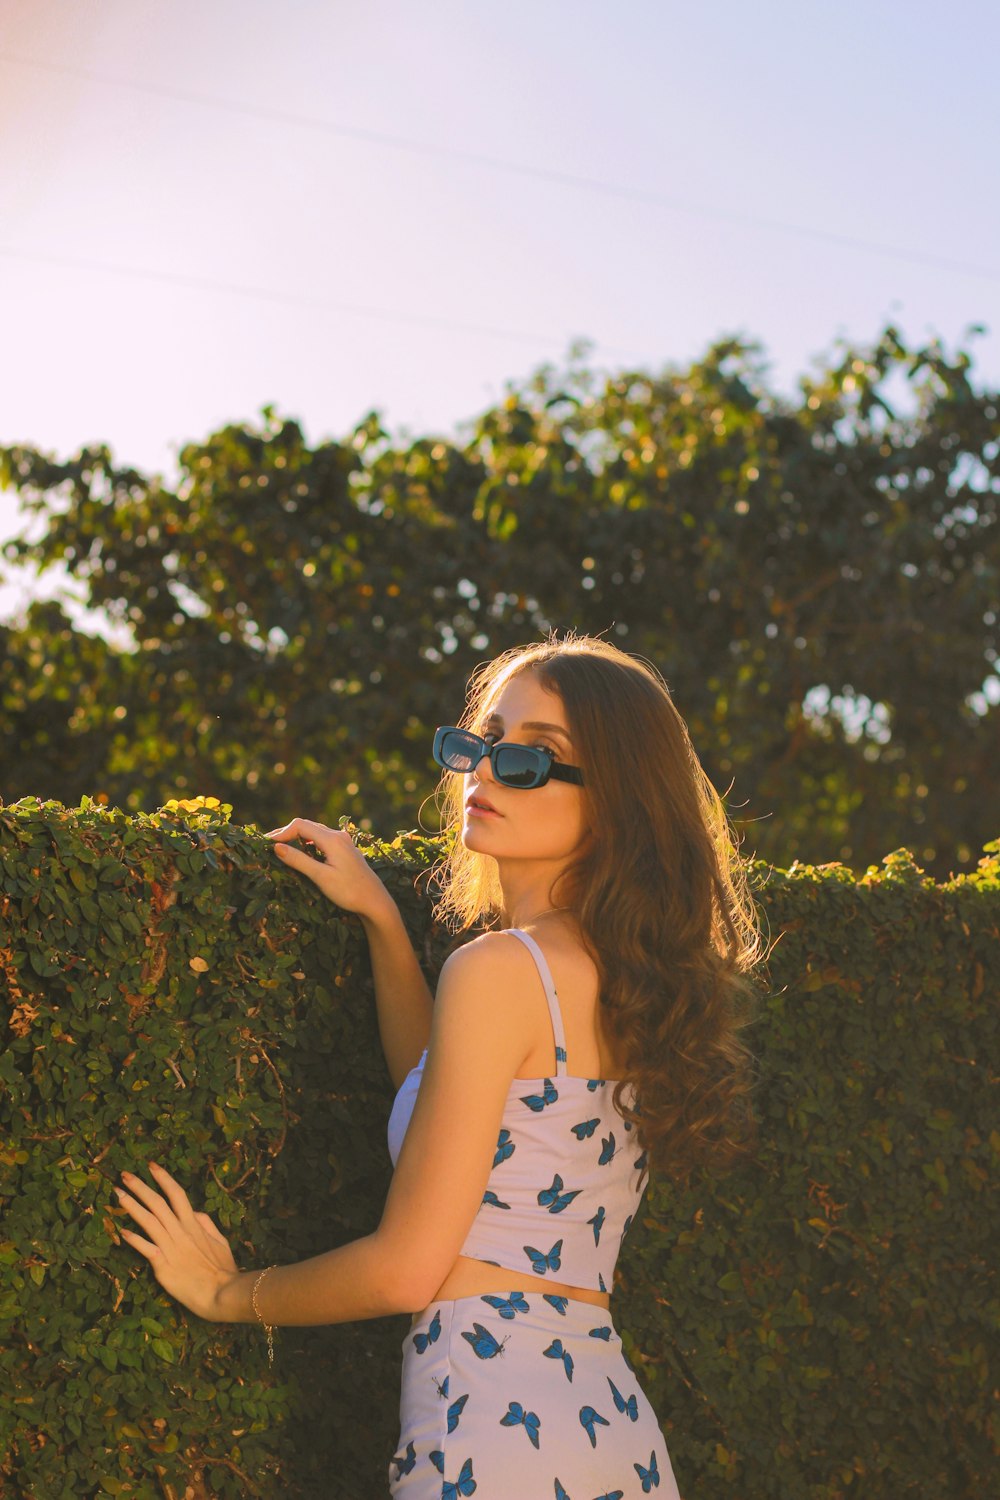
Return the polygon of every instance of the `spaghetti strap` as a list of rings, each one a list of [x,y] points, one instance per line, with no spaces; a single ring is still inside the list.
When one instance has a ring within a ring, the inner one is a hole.
[[[522,929],[510,928],[504,930],[519,937],[534,956],[544,988],[551,1019],[555,1042],[556,1068],[556,1076],[565,1076],[567,1071],[567,1056],[563,1023],[556,990],[549,966],[542,951],[534,938]]]

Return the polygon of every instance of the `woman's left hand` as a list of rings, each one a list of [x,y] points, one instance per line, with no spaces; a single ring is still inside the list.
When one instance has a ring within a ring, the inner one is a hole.
[[[185,1191],[166,1170],[151,1163],[149,1168],[165,1197],[129,1172],[121,1175],[127,1191],[116,1188],[122,1206],[150,1238],[146,1239],[130,1230],[121,1229],[122,1236],[149,1260],[156,1278],[165,1291],[197,1315],[210,1321],[216,1318],[217,1297],[224,1285],[240,1274],[228,1243],[208,1214],[194,1211]]]

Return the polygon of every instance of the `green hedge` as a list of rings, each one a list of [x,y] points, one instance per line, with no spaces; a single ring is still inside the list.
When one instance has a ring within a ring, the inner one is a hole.
[[[14,1500],[194,1496],[365,1500],[388,1494],[387,1467],[398,1433],[399,1358],[407,1317],[276,1332],[273,1371],[260,1329],[203,1323],[161,1292],[144,1259],[115,1233],[127,1220],[111,1192],[121,1173],[160,1160],[224,1229],[243,1267],[298,1261],[373,1230],[392,1172],[384,1136],[393,1090],[381,1056],[364,929],[276,859],[259,831],[230,825],[228,808],[196,799],[136,817],[83,800],[78,810],[32,798],[0,809],[0,973],[6,1029],[0,1068],[0,1491]],[[996,1319],[988,1177],[1000,1149],[987,1098],[995,1036],[1000,844],[990,844],[977,874],[935,886],[901,850],[858,880],[844,866],[752,868],[754,894],[775,947],[751,1044],[759,1060],[757,1103],[762,1142],[758,1161],[718,1179],[702,1173],[684,1190],[654,1182],[628,1240],[616,1282],[615,1319],[660,1419],[686,1500],[880,1500],[982,1497],[995,1453],[989,1421],[988,1350]],[[452,944],[414,880],[440,853],[440,843],[410,831],[389,842],[358,838],[399,904],[431,983]]]

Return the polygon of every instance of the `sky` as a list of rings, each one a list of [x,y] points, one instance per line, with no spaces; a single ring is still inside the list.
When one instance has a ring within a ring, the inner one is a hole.
[[[178,449],[229,422],[258,422],[264,404],[300,421],[310,443],[345,437],[374,407],[394,437],[450,436],[544,363],[563,365],[575,340],[588,340],[592,367],[660,369],[697,359],[715,339],[736,334],[761,342],[774,388],[786,394],[843,339],[870,343],[890,320],[910,343],[932,338],[972,352],[976,384],[1000,385],[1000,195],[997,191],[999,7],[984,0],[759,1],[507,0],[501,7],[456,0],[285,0],[0,0],[0,444],[28,443],[66,460],[86,444],[107,443],[115,460],[174,482]],[[34,581],[0,561],[0,620],[14,620],[31,596],[62,596],[82,628],[101,629],[100,620],[70,606],[61,569]],[[0,493],[0,542],[26,527],[13,492]]]

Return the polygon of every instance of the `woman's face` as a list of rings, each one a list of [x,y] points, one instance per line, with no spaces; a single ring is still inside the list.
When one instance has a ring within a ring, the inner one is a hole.
[[[577,852],[586,835],[583,787],[551,778],[541,787],[529,789],[510,787],[496,781],[489,759],[484,756],[474,770],[465,774],[463,840],[467,847],[503,860],[541,859],[561,862]],[[554,752],[556,762],[582,767],[578,746],[573,743],[560,696],[544,688],[530,670],[525,670],[508,682],[477,729],[483,737],[532,746],[543,746]],[[495,813],[478,813],[470,809],[471,800],[485,797]]]

